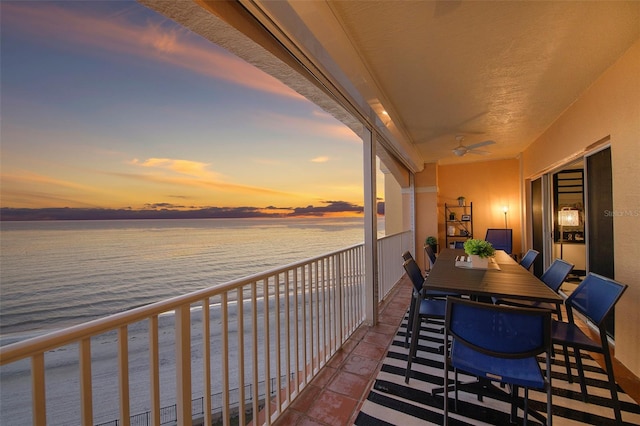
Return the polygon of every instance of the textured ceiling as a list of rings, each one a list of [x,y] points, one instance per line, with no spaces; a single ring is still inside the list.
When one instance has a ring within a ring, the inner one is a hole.
[[[326,2],[289,2],[319,42],[375,110],[382,106],[389,114],[391,122],[418,150],[425,161],[445,163],[515,157],[544,131],[611,65],[640,37],[640,2],[553,2],[407,1],[348,1]],[[465,134],[465,145],[493,139],[497,144],[482,148],[492,153],[486,156],[471,155],[457,157],[452,154],[457,134]]]
[[[395,154],[412,170],[420,170],[424,163],[451,163],[515,157],[539,136],[633,44],[640,38],[640,1],[409,1],[241,0],[234,2],[203,0],[185,2],[138,0],[235,53],[283,81],[327,109],[325,97],[318,95],[320,86],[291,71],[291,57],[279,56],[284,62],[275,61],[263,50],[250,47],[236,34],[237,30],[273,53],[273,39],[289,50],[298,52],[293,65],[318,70],[367,117],[376,114],[385,127]],[[492,139],[496,143],[482,148],[491,154],[455,156],[452,152],[459,134],[464,135],[465,146]],[[214,15],[221,17],[235,29],[220,23]],[[247,18],[247,12],[255,17],[259,25]],[[265,42],[265,33],[272,41]]]

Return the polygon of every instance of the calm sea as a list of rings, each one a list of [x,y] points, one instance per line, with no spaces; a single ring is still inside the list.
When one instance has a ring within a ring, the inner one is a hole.
[[[359,218],[335,219],[206,219],[172,220],[73,221],[1,222],[0,234],[0,344],[6,344],[32,335],[75,324],[278,267],[347,247],[363,242],[363,221]]]

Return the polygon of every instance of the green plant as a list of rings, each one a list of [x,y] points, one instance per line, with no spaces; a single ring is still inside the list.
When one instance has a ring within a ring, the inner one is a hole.
[[[464,248],[466,255],[477,255],[482,258],[487,258],[492,256],[495,254],[495,250],[491,243],[487,241],[483,240],[475,239],[470,239],[464,242]]]
[[[433,247],[437,246],[437,240],[435,237],[431,236],[428,236],[425,241],[425,245],[428,245]]]

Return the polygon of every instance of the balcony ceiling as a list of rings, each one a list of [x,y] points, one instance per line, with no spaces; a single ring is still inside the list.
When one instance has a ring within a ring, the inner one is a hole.
[[[228,29],[215,27],[210,18],[200,19],[201,7],[219,16],[250,38],[257,40],[255,26],[239,23],[237,19],[229,19],[229,9],[237,9],[240,4],[251,14],[287,49],[302,54],[304,66],[318,70],[366,116],[377,116],[395,152],[414,171],[420,170],[424,163],[450,164],[516,157],[538,137],[640,37],[640,1],[613,2],[609,1],[334,1],[286,1],[242,0],[236,3],[199,0],[193,3],[138,0],[227,48],[281,79],[291,79],[290,68],[280,69],[270,60],[257,58],[259,54],[234,41]],[[459,157],[453,154],[457,135],[463,135],[465,146],[492,139],[496,144],[484,147],[488,155],[469,154]],[[258,42],[273,52],[267,44]]]
[[[388,1],[338,1],[334,2],[289,2],[318,41],[376,112],[385,109],[391,120],[387,126],[397,126],[400,134],[416,147],[424,162],[450,163],[515,157],[539,136],[610,66],[640,37],[640,2],[572,2]],[[491,154],[456,156],[452,153],[458,134],[463,135],[465,145],[492,139],[496,144],[483,148]]]

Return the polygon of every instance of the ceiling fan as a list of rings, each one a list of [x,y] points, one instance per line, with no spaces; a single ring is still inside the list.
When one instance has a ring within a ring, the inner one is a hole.
[[[488,140],[467,146],[464,146],[462,143],[465,137],[461,135],[456,135],[456,141],[458,142],[458,146],[452,150],[455,155],[461,157],[468,153],[476,154],[481,155],[486,155],[490,153],[487,151],[476,149],[485,146],[495,144],[495,141],[491,140]]]

